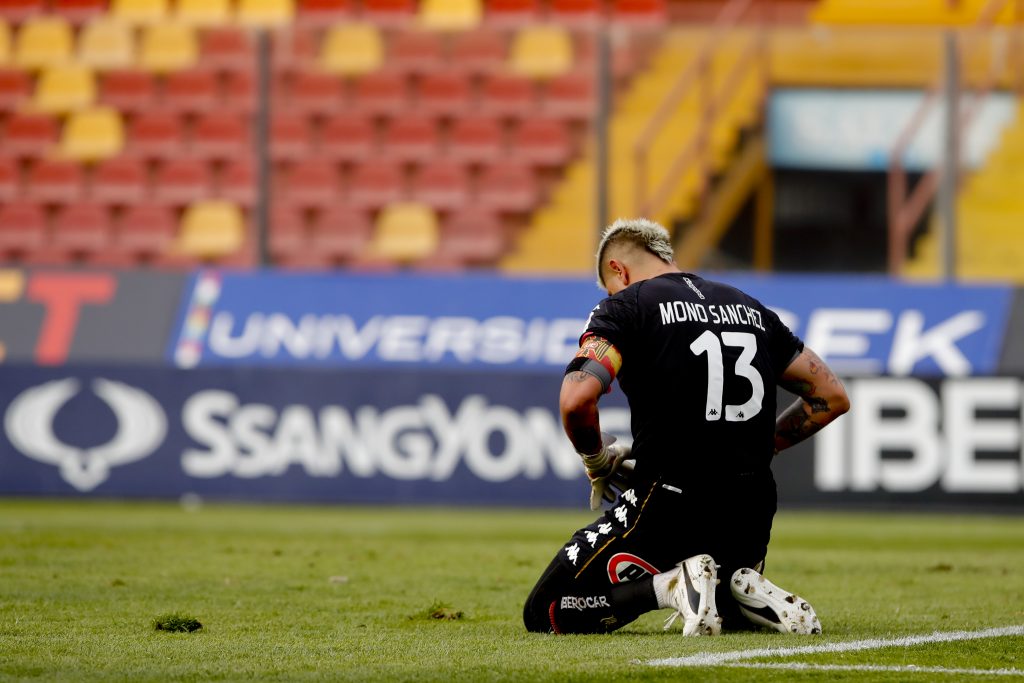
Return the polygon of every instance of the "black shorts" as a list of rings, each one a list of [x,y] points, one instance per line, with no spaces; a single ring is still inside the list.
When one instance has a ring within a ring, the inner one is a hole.
[[[709,553],[723,568],[755,565],[765,558],[776,507],[776,488],[772,478],[735,477],[706,488],[718,493],[712,498],[702,493],[659,481],[639,485],[623,493],[603,515],[588,526],[577,531],[559,553],[561,562],[577,574],[599,572],[613,584],[649,573],[659,573],[673,568],[679,562],[696,554]]]
[[[720,585],[716,595],[720,613],[727,619],[734,610],[728,584],[732,572],[743,567],[755,567],[765,560],[776,503],[775,480],[768,478],[737,477],[692,490],[659,481],[639,483],[619,496],[613,505],[597,520],[574,533],[569,542],[563,545],[532,591],[523,610],[528,630],[563,630],[580,633],[609,631],[621,627],[639,615],[615,610],[616,598],[629,582],[673,569],[680,562],[697,554],[710,554],[719,566]]]

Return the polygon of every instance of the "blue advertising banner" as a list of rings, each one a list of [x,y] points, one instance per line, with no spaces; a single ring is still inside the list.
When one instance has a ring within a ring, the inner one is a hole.
[[[563,434],[556,407],[561,375],[509,375],[492,382],[478,373],[338,372],[236,369],[190,371],[113,367],[49,369],[10,367],[0,369],[0,407],[5,421],[0,443],[0,494],[85,494],[114,497],[177,497],[185,494],[257,500],[344,502],[494,503],[516,505],[577,505],[589,491],[579,459]],[[628,415],[621,394],[607,397],[603,428],[628,438]]]
[[[180,368],[242,366],[363,368],[418,368],[534,371],[560,370],[571,358],[590,311],[603,295],[588,279],[519,279],[488,275],[430,276],[202,272],[195,275],[187,290],[167,353],[169,362]],[[914,285],[876,276],[765,276],[723,274],[715,277],[746,290],[777,311],[788,325],[841,373],[940,376],[990,374],[997,371],[1013,290],[1005,286]]]
[[[580,461],[562,431],[556,405],[561,373],[508,373],[493,376],[473,371],[214,369],[39,368],[0,366],[0,495],[50,495],[163,498],[198,497],[257,501],[586,507],[589,489]],[[774,464],[781,505],[961,506],[965,509],[1024,509],[1024,384],[1020,377],[978,377],[926,380],[910,377],[865,377],[846,380],[853,409],[814,438],[780,454]],[[601,399],[601,427],[628,442],[630,414],[619,391]],[[682,437],[676,458],[730,457],[727,453],[704,450]],[[781,394],[780,407],[793,399]]]

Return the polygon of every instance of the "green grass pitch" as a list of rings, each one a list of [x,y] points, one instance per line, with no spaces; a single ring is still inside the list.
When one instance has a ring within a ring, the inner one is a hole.
[[[962,670],[1024,670],[1024,635],[750,660],[819,666],[939,667],[956,671],[696,668],[662,668],[646,665],[649,660],[711,653],[1024,625],[1024,517],[930,516],[788,512],[778,515],[766,573],[780,585],[799,592],[815,606],[826,632],[818,638],[759,633],[688,639],[660,629],[667,612],[651,613],[615,635],[556,636],[525,633],[520,607],[537,576],[571,531],[592,519],[589,512],[408,508],[206,505],[192,511],[176,504],[0,500],[0,680],[193,681],[222,680],[590,681],[825,680],[1011,680],[1015,675],[967,674]],[[194,633],[156,630],[157,618],[196,618],[204,627]]]

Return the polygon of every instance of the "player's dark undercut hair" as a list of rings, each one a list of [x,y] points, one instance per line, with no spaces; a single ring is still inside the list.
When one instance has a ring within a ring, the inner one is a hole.
[[[644,218],[634,218],[632,219],[618,219],[605,230],[599,244],[596,259],[598,286],[602,289],[606,289],[602,264],[607,251],[611,246],[628,245],[647,252],[670,264],[674,262],[674,255],[668,231],[658,223]]]

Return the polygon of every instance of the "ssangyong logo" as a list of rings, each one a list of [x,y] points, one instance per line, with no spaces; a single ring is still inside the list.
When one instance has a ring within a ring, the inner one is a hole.
[[[43,463],[57,466],[63,479],[79,491],[90,491],[107,479],[111,468],[140,460],[151,454],[164,440],[167,430],[166,416],[154,398],[140,389],[115,381],[99,378],[92,381],[91,389],[111,410],[116,418],[117,432],[106,444],[84,449],[63,442],[54,434],[54,420],[59,410],[82,389],[80,381],[72,378],[53,381],[25,390],[10,405],[5,416],[6,433],[13,446],[27,457]]]

